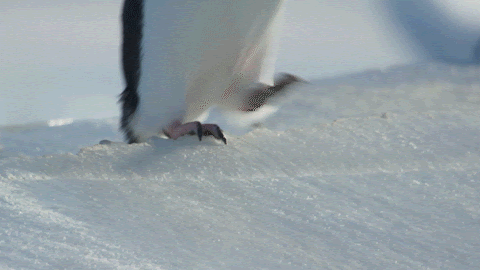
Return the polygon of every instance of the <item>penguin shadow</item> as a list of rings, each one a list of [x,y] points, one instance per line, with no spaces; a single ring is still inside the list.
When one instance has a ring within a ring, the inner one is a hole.
[[[441,62],[460,65],[480,65],[480,23],[477,28],[469,26],[462,22],[454,18],[445,11],[438,0],[387,0],[382,3],[394,24],[400,29],[404,29],[407,37],[428,57]]]
[[[203,136],[201,142],[196,135],[185,135],[175,140],[159,137],[152,137],[146,141],[153,147],[155,153],[161,155],[167,154],[175,150],[186,148],[189,148],[201,146],[222,146],[224,145],[222,141],[216,139],[212,136]]]
[[[125,144],[126,148],[133,147],[145,147],[145,150],[135,151],[125,154],[121,161],[115,166],[118,171],[127,171],[132,172],[138,175],[147,177],[149,170],[162,171],[168,172],[174,168],[182,167],[185,162],[188,162],[188,156],[184,156],[183,162],[179,162],[179,157],[175,153],[188,151],[190,153],[201,151],[205,149],[205,147],[227,147],[223,142],[210,136],[206,137],[204,136],[200,142],[196,136],[187,135],[174,140],[158,137],[149,138],[145,143],[135,144]],[[107,141],[103,144],[109,144]]]

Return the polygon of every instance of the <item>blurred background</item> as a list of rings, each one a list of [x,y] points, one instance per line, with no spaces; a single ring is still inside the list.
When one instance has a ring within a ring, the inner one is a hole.
[[[0,126],[68,118],[72,119],[101,118],[119,116],[117,96],[123,89],[119,57],[121,0],[31,0],[15,1],[3,0],[0,6],[0,60],[2,70],[0,74]],[[480,60],[480,0],[343,0],[288,0],[287,4],[284,30],[282,34],[277,67],[278,72],[290,72],[310,80],[329,77],[371,69],[383,69],[391,66],[426,61],[438,61],[459,65],[479,64]]]

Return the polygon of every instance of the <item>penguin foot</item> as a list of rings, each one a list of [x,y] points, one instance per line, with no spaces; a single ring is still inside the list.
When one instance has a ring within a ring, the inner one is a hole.
[[[192,135],[197,134],[200,141],[201,141],[203,134],[202,126],[200,122],[197,121],[185,123],[186,124],[181,124],[179,120],[175,121],[171,124],[165,129],[163,129],[163,133],[169,138],[175,140],[182,136],[187,135],[187,134]]]
[[[206,136],[214,136],[215,139],[221,140],[225,143],[223,144],[227,144],[226,138],[224,136],[222,131],[218,125],[214,124],[203,124],[202,127],[203,135]]]
[[[267,101],[267,100],[276,95],[283,92],[289,87],[293,84],[298,82],[302,82],[306,83],[306,81],[298,77],[287,73],[283,73],[280,78],[275,81],[275,85],[270,87],[266,85],[259,85],[257,88],[251,89],[251,93],[246,99],[243,103],[243,107],[239,108],[242,111],[254,111],[264,105]]]
[[[217,124],[202,124],[198,121],[190,122],[183,124],[180,123],[180,121],[175,121],[167,128],[162,131],[169,138],[175,140],[182,136],[187,135],[197,135],[200,142],[203,136],[214,136],[216,139],[221,140],[226,144],[227,143],[222,131]]]

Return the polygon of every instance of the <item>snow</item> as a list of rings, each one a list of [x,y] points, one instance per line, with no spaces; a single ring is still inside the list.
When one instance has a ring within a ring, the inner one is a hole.
[[[11,269],[332,269],[476,269],[480,263],[480,146],[480,68],[427,63],[374,70],[316,81],[298,88],[279,101],[282,105],[276,115],[252,131],[235,129],[213,112],[211,121],[222,123],[229,144],[224,145],[208,137],[200,143],[193,137],[184,137],[176,141],[153,138],[146,143],[131,145],[123,144],[117,129],[117,119],[89,120],[63,120],[25,125],[0,126],[0,268]]]

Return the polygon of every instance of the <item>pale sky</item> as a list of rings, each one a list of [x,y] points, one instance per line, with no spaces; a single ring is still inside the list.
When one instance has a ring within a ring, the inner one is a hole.
[[[120,69],[119,46],[121,0],[88,1],[84,0],[35,0],[13,1],[3,0],[0,11],[0,46],[1,52],[0,125],[22,123],[60,118],[100,118],[118,115],[117,95],[122,91],[123,85]],[[281,39],[277,68],[278,72],[289,72],[310,79],[326,77],[373,68],[384,68],[392,65],[416,61],[426,58],[409,39],[405,29],[391,18],[392,14],[386,12],[381,0],[338,0],[334,1],[318,0],[290,0],[287,4],[284,30]],[[480,17],[470,11],[480,10],[480,5],[475,1],[462,0],[463,5],[458,5],[459,1],[447,0],[437,0],[450,5],[452,15],[467,22],[471,29],[480,24]],[[477,36],[473,35],[467,42],[469,47]],[[388,0],[395,3],[402,0]]]

